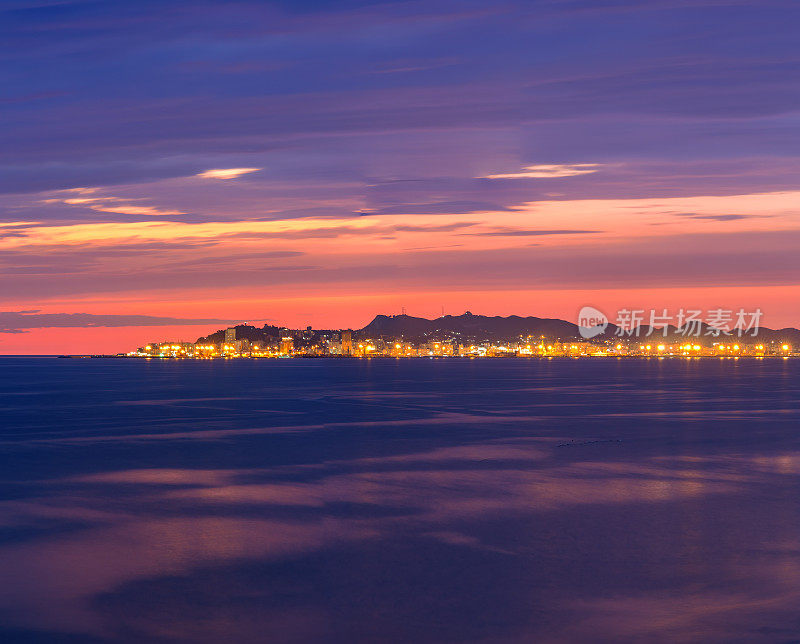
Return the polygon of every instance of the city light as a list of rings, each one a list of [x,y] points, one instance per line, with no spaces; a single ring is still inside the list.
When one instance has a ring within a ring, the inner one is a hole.
[[[623,358],[652,357],[655,353],[661,358],[684,356],[701,358],[714,356],[739,358],[751,356],[761,358],[773,356],[789,357],[794,355],[789,344],[773,345],[740,343],[732,344],[718,343],[708,346],[697,344],[641,344],[629,341],[595,342],[539,337],[533,342],[531,335],[478,342],[466,342],[456,333],[443,333],[437,338],[411,341],[400,337],[368,337],[362,332],[357,339],[355,331],[316,331],[310,328],[299,330],[284,329],[277,335],[253,341],[241,336],[237,326],[220,332],[216,342],[209,337],[195,343],[180,341],[152,342],[140,348],[120,355],[131,357],[178,359],[252,358],[339,357],[370,358],[383,356],[396,358],[505,357],[543,358],[564,357],[574,358],[591,357],[597,358],[608,357]]]

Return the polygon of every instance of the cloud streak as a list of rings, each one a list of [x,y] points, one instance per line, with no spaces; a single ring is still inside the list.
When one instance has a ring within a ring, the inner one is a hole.
[[[491,237],[516,237],[539,236],[562,235],[573,235],[596,234],[603,232],[598,230],[583,230],[561,229],[538,229],[534,230],[528,229],[501,228],[487,231],[460,233],[461,235]]]
[[[52,328],[130,327],[215,324],[231,324],[237,321],[214,318],[204,319],[164,317],[141,315],[104,315],[85,313],[41,313],[37,311],[7,311],[0,313],[0,333],[21,333],[31,329]]]
[[[199,173],[197,176],[201,178],[212,179],[220,179],[224,180],[237,178],[243,175],[260,171],[262,168],[229,168],[225,169],[212,169]]]
[[[482,178],[495,179],[547,178],[554,178],[571,177],[598,172],[602,164],[592,163],[590,164],[531,165],[525,167],[522,172],[499,174],[493,174],[487,175]]]

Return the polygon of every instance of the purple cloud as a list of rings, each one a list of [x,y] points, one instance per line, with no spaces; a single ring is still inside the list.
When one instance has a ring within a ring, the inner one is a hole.
[[[49,328],[74,328],[148,326],[191,325],[212,324],[233,324],[235,320],[211,319],[199,319],[164,317],[141,315],[100,315],[84,313],[52,313],[48,314],[32,311],[0,312],[0,333],[23,333],[30,329]]]
[[[767,0],[763,3],[663,1],[651,2],[511,2],[494,5],[474,1],[297,3],[145,1],[134,3],[70,2],[4,5],[2,47],[7,94],[3,107],[4,144],[0,150],[0,189],[11,192],[128,183],[192,175],[211,168],[260,167],[298,181],[332,172],[343,185],[370,178],[376,156],[387,170],[414,177],[427,155],[451,158],[442,169],[466,179],[455,144],[436,149],[435,140],[457,129],[467,148],[473,140],[482,153],[470,157],[475,175],[498,173],[498,167],[667,158],[684,163],[734,154],[738,157],[796,156],[798,133],[792,115],[800,98],[794,28],[800,15],[797,3]],[[407,139],[401,156],[394,155],[393,132]],[[716,181],[707,177],[703,188],[715,192]],[[469,200],[457,197],[423,203]],[[477,199],[501,205],[514,201]]]

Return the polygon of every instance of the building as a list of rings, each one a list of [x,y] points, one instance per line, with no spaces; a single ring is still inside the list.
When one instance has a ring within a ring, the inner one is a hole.
[[[348,356],[353,355],[353,350],[352,331],[348,329],[349,330],[343,330],[341,335],[342,355]]]

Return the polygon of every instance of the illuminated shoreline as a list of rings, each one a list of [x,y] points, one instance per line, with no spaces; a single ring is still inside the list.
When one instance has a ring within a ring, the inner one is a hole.
[[[274,359],[321,357],[392,358],[463,357],[479,358],[494,357],[548,358],[553,357],[787,357],[795,354],[794,347],[800,345],[794,329],[762,334],[731,333],[708,327],[704,334],[680,333],[644,328],[638,333],[618,333],[601,335],[563,321],[533,319],[528,328],[500,329],[511,318],[480,318],[467,313],[457,318],[450,318],[449,323],[457,322],[456,328],[429,327],[432,321],[404,316],[378,316],[364,329],[315,330],[311,326],[304,329],[264,326],[261,330],[245,324],[221,330],[195,341],[155,341],[119,356],[142,358],[213,359],[229,358]]]
[[[744,354],[734,355],[642,354],[618,355],[614,354],[550,355],[474,355],[428,355],[406,356],[377,355],[355,356],[327,355],[257,356],[236,355],[204,357],[186,356],[149,356],[122,354],[68,354],[57,356],[58,358],[73,359],[135,359],[147,361],[218,361],[241,360],[310,360],[429,360],[433,359],[453,360],[478,359],[501,360],[515,359],[536,360],[569,359],[573,360],[582,359],[650,360],[676,359],[695,360],[736,360],[745,359],[762,360],[766,359],[781,360],[800,357],[799,353],[788,353],[784,355],[775,354],[761,355]]]

